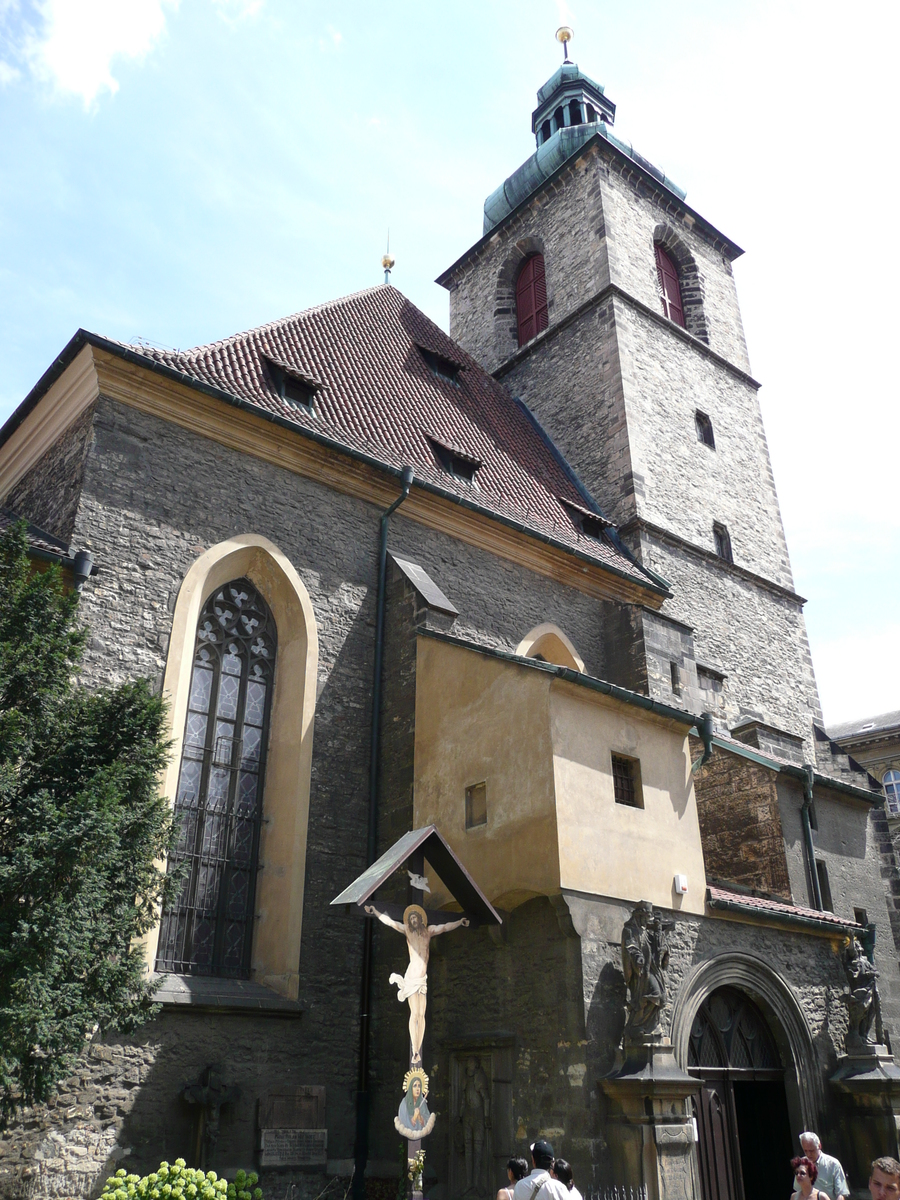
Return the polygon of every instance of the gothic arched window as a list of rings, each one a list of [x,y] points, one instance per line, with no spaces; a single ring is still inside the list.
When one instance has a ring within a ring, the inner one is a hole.
[[[685,328],[685,319],[678,271],[673,260],[657,241],[655,248],[658,284],[664,315],[678,325]]]
[[[267,605],[248,578],[237,579],[216,590],[205,605],[199,618],[175,810],[180,835],[169,866],[185,872],[179,892],[162,916],[156,965],[157,971],[245,977],[249,975],[265,761],[276,650],[276,629]]]
[[[900,815],[900,771],[893,769],[889,769],[885,774],[882,781],[888,805],[889,812],[894,816]]]
[[[524,345],[548,326],[548,310],[544,262],[543,256],[537,252],[526,259],[519,272],[516,284],[516,308],[518,339],[519,347]]]

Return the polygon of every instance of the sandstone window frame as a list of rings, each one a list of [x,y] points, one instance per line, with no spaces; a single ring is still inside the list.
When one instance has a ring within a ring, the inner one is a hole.
[[[560,666],[568,667],[580,673],[585,673],[585,665],[584,661],[569,638],[559,626],[551,622],[544,622],[531,629],[518,644],[515,652],[518,656],[537,659]]]
[[[184,576],[175,602],[163,687],[168,704],[168,733],[173,751],[162,780],[162,790],[172,804],[177,791],[198,622],[204,605],[215,590],[236,579],[247,577],[265,600],[274,618],[278,639],[278,659],[269,725],[268,749],[258,861],[262,868],[257,879],[255,924],[250,962],[251,979],[291,1001],[298,998],[318,655],[317,624],[308,591],[287,556],[265,536],[242,533],[217,544],[201,555]],[[160,923],[143,940],[148,971],[154,971]]]
[[[662,251],[671,264],[677,276],[683,322],[675,322],[700,341],[709,344],[709,334],[705,303],[705,291],[703,279],[696,259],[682,236],[666,223],[659,223],[654,229],[652,238],[654,255],[653,261],[656,289],[662,305],[664,317],[669,315],[663,300],[658,251]]]

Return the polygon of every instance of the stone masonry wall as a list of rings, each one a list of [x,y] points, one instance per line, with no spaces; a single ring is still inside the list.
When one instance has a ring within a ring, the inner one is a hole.
[[[225,1075],[242,1090],[240,1129],[219,1144],[245,1166],[253,1165],[249,1134],[259,1077],[243,1065],[260,1059],[274,1064],[269,1078],[279,1078],[280,1063],[298,1064],[297,1082],[326,1085],[329,1158],[339,1167],[352,1157],[361,939],[360,921],[329,909],[330,899],[364,867],[378,512],[373,507],[104,398],[98,402],[72,537],[91,548],[102,572],[83,589],[81,614],[92,631],[81,674],[88,685],[114,683],[140,674],[162,681],[174,605],[182,579],[199,554],[234,533],[257,532],[269,537],[295,565],[309,591],[319,631],[319,668],[300,972],[303,1013],[279,1048],[274,1033],[283,1022],[168,1012],[129,1045],[140,1047],[141,1080],[131,1109],[117,1099],[102,1120],[101,1137],[76,1131],[58,1112],[15,1127],[0,1153],[14,1164],[60,1133],[79,1164],[77,1173],[62,1169],[71,1195],[86,1195],[107,1173],[110,1147],[141,1145],[141,1162],[161,1158],[178,1139],[186,1118],[177,1095],[208,1064],[233,1062],[235,1045],[246,1046],[239,1064]],[[609,613],[605,604],[406,520],[398,513],[391,520],[389,546],[423,566],[461,610],[457,627],[464,636],[512,651],[530,628],[549,620],[566,630],[594,675],[606,674]],[[29,487],[30,519],[53,497],[58,455],[50,451],[43,486],[37,468]],[[129,1050],[115,1060],[125,1072],[132,1070]],[[111,1096],[126,1084],[117,1077],[105,1087]]]
[[[726,752],[714,753],[694,779],[705,867],[708,879],[729,882],[771,893],[790,900],[791,892],[784,846],[775,774],[772,770]],[[702,746],[692,738],[694,759],[702,752]]]
[[[36,525],[64,541],[71,542],[86,458],[91,442],[93,428],[94,406],[90,406],[62,435],[51,450],[19,482],[6,497],[4,503],[18,513],[26,516]]]

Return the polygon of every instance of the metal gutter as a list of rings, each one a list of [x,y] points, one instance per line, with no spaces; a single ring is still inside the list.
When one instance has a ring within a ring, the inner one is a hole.
[[[804,799],[801,808],[801,816],[803,832],[805,857],[808,876],[809,889],[816,909],[822,911],[824,907],[821,887],[816,867],[815,850],[812,835],[812,810],[815,773],[812,766],[804,765]]]
[[[631,690],[565,667],[518,655],[495,648],[481,645],[455,635],[436,630],[422,628],[417,631],[418,635],[447,643],[468,650],[530,669],[546,673],[593,691],[600,693],[693,728],[697,725],[698,719],[695,714],[669,706]]]
[[[333,438],[270,412],[229,392],[198,380],[192,376],[142,355],[98,335],[79,329],[66,348],[0,430],[0,448],[17,428],[85,344],[91,344],[140,367],[151,370],[312,441],[390,476],[400,479],[403,470]],[[515,531],[570,555],[576,559],[668,599],[670,592],[625,570],[606,563],[560,540],[430,482],[417,478],[416,487],[457,504]]]
[[[738,901],[725,900],[711,897],[709,889],[707,889],[706,902],[709,908],[737,913],[743,916],[770,921],[780,924],[809,928],[835,936],[841,934],[847,929],[860,928],[853,922],[842,922],[822,920],[797,914],[784,912],[777,910],[764,909],[742,904]]]

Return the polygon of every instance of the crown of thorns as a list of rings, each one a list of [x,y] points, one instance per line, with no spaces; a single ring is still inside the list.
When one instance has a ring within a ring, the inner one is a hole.
[[[427,1075],[422,1067],[417,1067],[409,1070],[404,1077],[403,1086],[404,1093],[407,1093],[414,1079],[419,1079],[421,1083],[423,1096],[427,1096],[429,1089],[429,1081]]]

